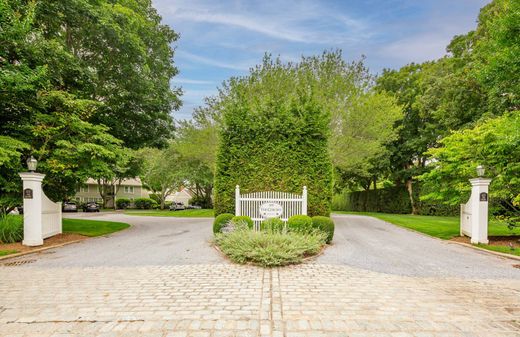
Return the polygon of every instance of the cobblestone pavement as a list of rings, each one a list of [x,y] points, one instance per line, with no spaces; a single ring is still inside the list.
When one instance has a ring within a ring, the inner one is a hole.
[[[387,274],[341,265],[307,264],[279,269],[265,269],[227,264],[107,267],[0,267],[0,335],[25,337],[76,336],[194,336],[287,336],[358,336],[425,337],[429,336],[462,337],[520,336],[520,282],[516,280],[487,280],[483,279],[414,277]]]

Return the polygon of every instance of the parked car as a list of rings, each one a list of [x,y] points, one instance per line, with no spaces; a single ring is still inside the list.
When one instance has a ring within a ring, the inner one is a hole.
[[[179,202],[174,202],[170,205],[169,209],[170,211],[185,210],[186,208],[183,203]]]
[[[74,202],[64,202],[62,207],[62,211],[65,212],[78,212],[78,207],[76,203]]]
[[[190,205],[186,206],[186,209],[200,209],[203,207],[196,205]]]
[[[86,212],[100,212],[100,205],[95,202],[88,202],[83,205],[83,211]]]

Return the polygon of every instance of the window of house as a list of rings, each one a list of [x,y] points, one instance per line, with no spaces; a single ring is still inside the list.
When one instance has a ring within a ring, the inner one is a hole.
[[[89,186],[87,185],[84,185],[80,186],[80,192],[84,192],[88,193],[89,191]]]
[[[134,186],[124,186],[124,192],[126,193],[133,194],[134,192]]]

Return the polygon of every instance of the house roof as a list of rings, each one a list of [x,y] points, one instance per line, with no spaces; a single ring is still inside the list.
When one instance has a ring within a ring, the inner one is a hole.
[[[122,181],[121,186],[142,186],[142,183],[138,176],[134,178],[126,179],[125,179]],[[84,183],[86,184],[90,184],[97,185],[97,181],[91,178],[90,178]]]

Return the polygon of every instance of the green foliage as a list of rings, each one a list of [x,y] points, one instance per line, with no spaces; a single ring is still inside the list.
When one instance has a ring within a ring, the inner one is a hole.
[[[211,209],[189,209],[176,211],[162,210],[156,209],[158,210],[148,210],[144,211],[138,210],[129,210],[124,213],[128,215],[145,216],[155,216],[168,217],[191,218],[214,218],[214,211]]]
[[[221,228],[227,224],[229,222],[235,217],[233,214],[229,213],[224,213],[219,215],[218,215],[215,219],[213,223],[213,233],[219,233],[221,232]]]
[[[260,230],[265,231],[278,232],[283,233],[285,229],[285,222],[278,218],[270,218],[261,222],[260,226]]]
[[[229,79],[221,90],[219,108],[222,113],[222,121],[215,179],[215,209],[217,214],[233,211],[234,205],[234,190],[236,185],[240,185],[243,193],[272,190],[300,193],[303,186],[308,186],[309,196],[309,213],[327,215],[330,211],[330,202],[332,191],[332,166],[327,148],[329,135],[330,111],[326,110],[313,88],[317,88],[318,84],[312,68],[314,59],[298,64],[282,64],[280,60],[274,60],[266,56],[262,65],[252,69],[247,77]]]
[[[144,148],[139,151],[139,157],[144,161],[142,173],[140,177],[145,187],[153,192],[157,198],[161,209],[164,209],[166,198],[180,189],[186,179],[184,163],[173,143],[166,149]]]
[[[128,208],[131,204],[131,200],[126,198],[119,198],[117,199],[116,200],[116,204],[118,209],[124,209]]]
[[[156,202],[152,199],[148,198],[137,198],[134,200],[134,204],[137,209],[150,209],[155,208],[158,206]]]
[[[335,226],[334,222],[333,221],[330,217],[318,216],[314,216],[313,218],[312,216],[313,227],[318,229],[323,232],[326,233],[326,243],[328,243],[332,242],[334,234]]]
[[[23,216],[5,214],[0,216],[0,243],[9,243],[18,242],[22,241],[23,237]]]
[[[376,190],[360,191],[354,191],[352,192],[344,191],[335,195],[333,199],[333,209],[337,211],[368,212],[379,212],[397,214],[410,214],[412,209],[408,192],[404,186],[380,188]],[[444,205],[441,203],[422,200],[416,202],[417,213],[423,215],[451,215],[458,214],[459,210],[459,206]],[[418,199],[424,187],[414,184],[414,198]]]
[[[319,253],[325,242],[326,235],[320,232],[310,233],[289,232],[285,234],[275,231],[254,231],[245,229],[241,229],[229,233],[216,235],[215,241],[223,253],[230,258],[233,262],[242,264],[249,263],[266,267],[273,267],[301,263],[304,258]]]
[[[291,231],[310,232],[313,231],[313,222],[311,217],[306,215],[294,215],[289,218],[287,222],[287,228],[290,232]]]
[[[483,121],[473,128],[455,132],[440,141],[441,147],[432,149],[427,153],[435,160],[432,164],[432,170],[420,177],[423,182],[427,187],[430,193],[424,195],[423,199],[446,203],[452,205],[457,205],[467,201],[471,187],[467,180],[476,176],[476,166],[484,165],[486,169],[486,175],[493,178],[490,187],[490,197],[502,200],[507,204],[509,209],[518,214],[520,206],[520,111],[515,111],[499,117]]]
[[[179,105],[179,89],[170,88],[170,80],[177,72],[172,63],[173,47],[169,44],[177,39],[177,35],[163,24],[149,1],[129,1],[114,3],[104,0],[91,2],[79,0],[46,2],[18,0],[0,0],[0,121],[0,202],[10,208],[19,195],[21,185],[17,173],[23,170],[24,162],[28,155],[33,154],[39,162],[39,171],[46,174],[44,185],[45,192],[52,200],[62,200],[73,195],[79,185],[89,177],[100,177],[109,181],[108,174],[120,166],[121,153],[127,153],[123,146],[138,147],[148,144],[164,144],[171,135],[173,125],[170,112]]]
[[[251,229],[254,227],[254,223],[252,219],[248,216],[234,216],[231,220],[232,223],[237,224],[240,222],[242,222],[246,223],[248,228]]]

